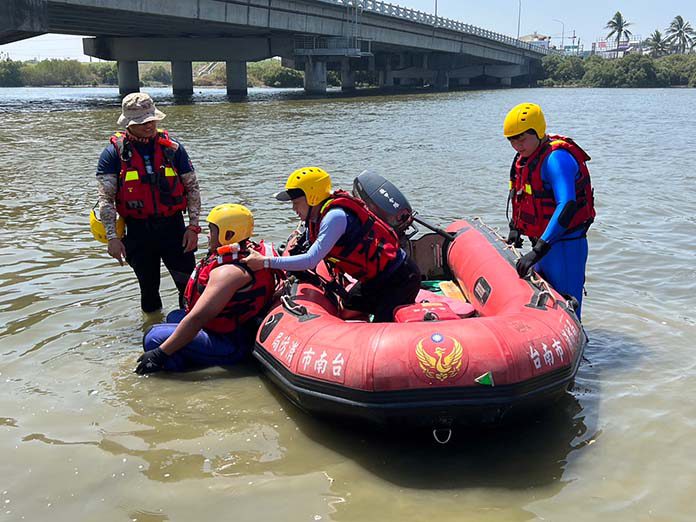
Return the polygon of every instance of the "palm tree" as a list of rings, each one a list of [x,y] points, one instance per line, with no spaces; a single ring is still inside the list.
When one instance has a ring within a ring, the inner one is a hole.
[[[607,35],[607,39],[609,39],[615,35],[617,51],[616,52],[616,56],[618,57],[618,49],[620,41],[624,36],[627,40],[632,35],[631,31],[626,28],[633,24],[627,21],[623,16],[620,11],[617,11],[613,17],[607,22],[606,29],[610,29],[610,31]]]
[[[667,42],[675,45],[678,53],[685,53],[687,49],[692,47],[696,42],[696,33],[689,22],[687,22],[679,15],[677,15],[666,30],[667,38]]]
[[[645,42],[649,50],[649,54],[653,57],[658,57],[668,53],[669,45],[663,37],[661,32],[657,28]]]

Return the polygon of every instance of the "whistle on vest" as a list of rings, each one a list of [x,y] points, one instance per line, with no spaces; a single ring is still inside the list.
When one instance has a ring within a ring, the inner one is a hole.
[[[224,245],[217,248],[217,254],[220,256],[231,255],[233,260],[237,261],[239,257],[240,247],[239,243],[233,243],[228,245]]]

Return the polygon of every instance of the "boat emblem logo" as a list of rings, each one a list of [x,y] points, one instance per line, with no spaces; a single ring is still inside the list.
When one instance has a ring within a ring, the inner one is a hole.
[[[442,335],[437,332],[426,338],[421,338],[417,344],[415,352],[419,366],[424,375],[430,379],[434,379],[441,382],[456,378],[462,368],[464,355],[463,348],[460,342],[455,338]]]

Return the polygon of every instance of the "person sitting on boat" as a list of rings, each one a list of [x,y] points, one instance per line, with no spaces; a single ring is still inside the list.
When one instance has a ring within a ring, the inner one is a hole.
[[[319,167],[305,167],[294,171],[289,177],[283,191],[276,194],[276,199],[283,201],[292,201],[292,208],[305,223],[310,247],[306,253],[282,257],[272,258],[253,251],[243,260],[250,268],[257,270],[264,267],[289,271],[301,271],[314,269],[323,259],[334,274],[347,274],[357,281],[351,289],[343,303],[344,308],[374,315],[374,322],[392,322],[395,307],[414,303],[420,288],[421,275],[417,266],[399,246],[399,239],[392,228],[368,209],[364,202],[346,192],[338,190],[333,193],[330,175]]]
[[[270,257],[274,254],[272,246],[254,242],[249,239],[253,231],[253,216],[245,206],[234,204],[225,204],[214,207],[207,218],[209,229],[209,250],[205,258],[198,263],[189,280],[185,292],[186,309],[170,312],[165,323],[153,326],[144,337],[143,344],[145,352],[138,360],[136,373],[143,374],[161,371],[183,371],[212,366],[233,364],[246,355],[253,344],[257,324],[255,319],[263,315],[272,299],[276,284],[275,273],[267,267],[253,272],[238,260],[252,251]]]
[[[504,135],[517,153],[511,166],[508,204],[512,202],[512,215],[507,243],[522,246],[522,235],[528,236],[533,244],[532,250],[518,259],[516,267],[520,277],[526,277],[532,267],[540,274],[560,293],[573,296],[578,302],[576,313],[580,317],[588,249],[587,232],[595,217],[593,190],[587,163],[591,157],[569,137],[547,134],[545,117],[540,106],[532,103],[523,103],[514,107],[507,115],[503,124]]]

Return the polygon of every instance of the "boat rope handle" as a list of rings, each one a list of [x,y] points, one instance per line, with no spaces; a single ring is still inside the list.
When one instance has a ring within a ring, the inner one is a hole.
[[[554,295],[549,284],[534,271],[530,277],[530,282],[536,286],[542,289],[538,296],[538,302],[540,302],[543,295],[547,295],[555,303],[559,303],[559,302]]]
[[[539,303],[544,295],[546,295],[556,303],[563,304],[568,308],[572,308],[571,304],[566,300],[564,299],[562,303],[557,300],[550,288],[549,284],[534,271],[532,271],[532,275],[529,277],[529,281],[534,285],[541,289],[536,302]],[[506,239],[499,232],[499,227],[492,227],[484,222],[481,217],[476,216],[474,220],[479,222],[482,226],[486,228],[495,235],[497,239],[505,244],[505,249],[511,250],[518,259],[522,257],[521,251],[513,245],[507,244]]]
[[[307,310],[305,306],[295,303],[291,297],[287,295],[283,295],[279,298],[284,308],[295,315],[302,316],[307,315]]]
[[[482,218],[477,216],[473,219],[479,222],[482,226],[486,228],[492,233],[496,236],[496,239],[504,243],[505,246],[503,248],[507,250],[511,250],[518,259],[522,257],[521,251],[514,246],[514,244],[507,244],[506,238],[502,236],[499,232],[499,227],[493,227],[485,223]]]
[[[436,442],[442,445],[447,444],[451,440],[452,434],[452,428],[435,428],[432,432],[434,438]],[[440,437],[439,432],[443,432],[447,436],[443,438]]]

